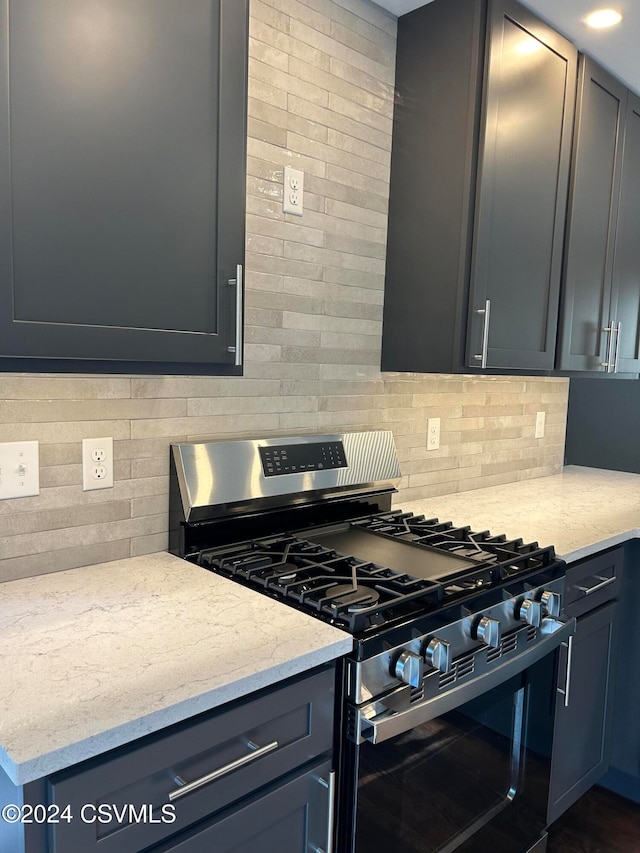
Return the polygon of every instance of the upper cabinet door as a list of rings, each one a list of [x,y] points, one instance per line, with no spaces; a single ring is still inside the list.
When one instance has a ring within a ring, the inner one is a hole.
[[[399,19],[382,352],[382,370],[433,372],[468,372],[469,368],[548,370],[553,367],[577,72],[577,49],[513,0],[435,0]]]
[[[640,99],[629,92],[622,162],[622,167],[613,274],[613,288],[612,313],[616,320],[617,332],[614,366],[619,372],[640,373]]]
[[[554,365],[563,240],[575,95],[577,54],[572,45],[512,0],[495,0],[489,4],[483,109],[480,138],[466,364],[472,366],[484,363],[490,367],[549,369]]]
[[[248,0],[4,0],[1,13],[0,130],[0,357],[88,360],[116,366],[130,362],[213,365],[212,371],[240,372],[241,357],[242,268],[244,253],[244,232]]]
[[[617,222],[627,91],[623,85],[587,57],[581,56],[566,249],[558,366],[567,370],[587,370],[605,372],[613,365],[617,328],[612,296],[613,253]],[[626,266],[638,258],[635,238],[631,247],[625,238],[620,245],[621,264]],[[626,205],[633,209],[634,200],[627,195]],[[633,171],[633,157],[630,151],[629,173]],[[636,199],[636,218],[639,209]]]

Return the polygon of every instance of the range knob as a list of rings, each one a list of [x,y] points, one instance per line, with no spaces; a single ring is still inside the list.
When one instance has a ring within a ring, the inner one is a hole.
[[[473,638],[493,648],[499,648],[501,641],[501,626],[498,620],[483,616],[476,624],[474,632],[475,636]]]
[[[525,598],[516,606],[516,615],[519,620],[534,627],[540,627],[542,619],[542,602],[531,599]]]
[[[452,664],[451,647],[449,642],[436,638],[432,638],[425,648],[425,658],[428,665],[446,674],[451,671]]]
[[[556,618],[560,616],[562,603],[560,592],[544,591],[540,597],[540,601],[543,612],[550,617]]]
[[[412,687],[417,688],[421,686],[424,675],[424,660],[421,656],[409,651],[403,651],[399,656],[395,663],[392,674],[401,681]]]

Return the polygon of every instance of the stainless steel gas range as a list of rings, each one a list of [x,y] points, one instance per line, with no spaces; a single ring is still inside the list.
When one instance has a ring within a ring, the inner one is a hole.
[[[390,431],[173,445],[172,452],[170,548],[174,553],[352,633],[355,650],[339,666],[339,702],[336,712],[340,735],[337,752],[339,790],[335,839],[337,853],[437,853],[522,853],[546,849],[545,822],[553,724],[557,650],[575,631],[574,620],[563,620],[564,563],[555,557],[554,548],[390,509],[401,473]]]

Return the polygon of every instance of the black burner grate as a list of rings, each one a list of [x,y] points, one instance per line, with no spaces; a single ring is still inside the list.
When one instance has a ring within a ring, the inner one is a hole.
[[[420,578],[371,562],[367,562],[305,539],[305,533],[279,535],[201,551],[197,559],[200,565],[293,604],[308,612],[357,634],[373,627],[387,626],[414,616],[434,611],[449,603],[505,583],[514,577],[545,568],[555,560],[554,548],[539,548],[537,543],[524,543],[522,539],[509,540],[504,536],[491,536],[489,531],[474,532],[468,527],[456,527],[450,523],[396,511],[371,516],[351,523],[352,527],[363,529],[385,538],[405,540],[412,544],[450,553],[470,561],[470,567],[435,580]],[[307,533],[311,539],[319,534],[316,529]]]
[[[201,551],[198,561],[200,565],[250,585],[262,588],[279,598],[287,599],[355,633],[370,627],[403,618],[415,612],[424,612],[437,608],[444,594],[441,584],[415,578],[369,562],[364,562],[294,536],[283,536],[242,543],[236,546]]]

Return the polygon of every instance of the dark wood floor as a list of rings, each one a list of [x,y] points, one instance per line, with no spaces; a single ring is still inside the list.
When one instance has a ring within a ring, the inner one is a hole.
[[[549,832],[548,853],[640,853],[640,806],[599,787],[594,787],[553,824]]]

